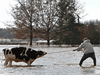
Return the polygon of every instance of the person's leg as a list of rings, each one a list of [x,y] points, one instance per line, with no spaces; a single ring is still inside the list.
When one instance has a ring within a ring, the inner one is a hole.
[[[96,60],[95,53],[92,53],[91,56],[92,60],[93,58],[94,66],[96,66]]]
[[[89,57],[88,54],[84,54],[82,58],[81,59],[80,63],[78,64],[81,66],[84,60],[88,58]]]

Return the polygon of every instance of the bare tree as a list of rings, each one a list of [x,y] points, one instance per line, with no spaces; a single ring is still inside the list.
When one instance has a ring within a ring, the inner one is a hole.
[[[11,15],[12,15],[15,21],[14,20],[14,25],[13,30],[16,38],[26,39],[30,39],[30,45],[32,45],[32,40],[35,35],[34,36],[33,32],[36,26],[35,22],[37,21],[37,16],[38,18],[37,14],[38,12],[37,5],[37,0],[28,0],[30,1],[26,0],[17,0],[18,4],[14,7],[12,7],[12,11]]]
[[[47,40],[48,47],[50,44],[50,40],[52,40],[54,38],[53,33],[54,30],[56,25],[57,17],[56,19],[56,14],[57,10],[56,12],[57,1],[55,0],[48,0],[40,1],[42,0],[38,1],[40,0],[37,1],[41,2],[41,6],[38,8],[41,10],[39,14],[39,18],[37,30],[39,31],[37,31],[39,36],[40,37],[46,40]]]
[[[59,1],[60,0],[17,0],[18,4],[14,7],[12,7],[12,14],[11,14],[13,17],[15,21],[14,20],[14,25],[13,30],[16,38],[26,39],[30,39],[30,45],[32,45],[32,39],[37,36],[43,39],[47,40],[48,44],[49,47],[50,43],[50,39],[51,40],[55,38],[54,35],[54,29],[55,31],[57,24],[56,26],[57,19],[58,21],[58,16],[56,15],[58,11],[55,9],[57,9],[57,5]]]

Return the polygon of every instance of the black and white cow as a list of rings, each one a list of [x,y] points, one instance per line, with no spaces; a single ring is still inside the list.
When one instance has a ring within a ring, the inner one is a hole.
[[[47,54],[46,52],[33,50],[31,48],[21,47],[16,47],[9,50],[10,49],[3,49],[4,54],[5,58],[5,62],[4,65],[7,65],[9,61],[9,65],[11,66],[12,65],[12,61],[19,62],[24,62],[28,64],[26,65],[31,65],[34,60]]]

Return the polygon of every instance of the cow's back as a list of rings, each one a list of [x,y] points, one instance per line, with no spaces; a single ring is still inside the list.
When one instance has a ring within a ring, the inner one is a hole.
[[[14,54],[16,58],[17,60],[17,58],[22,60],[24,57],[24,56],[26,49],[25,47],[17,47],[19,48],[15,47],[17,48],[13,48],[11,49],[13,56]]]
[[[12,48],[11,50],[13,54],[17,55],[21,55],[20,54],[25,52],[26,48],[24,47],[15,47],[17,48]]]
[[[24,47],[14,47],[16,48],[8,49],[3,49],[4,53],[4,55],[10,57],[8,56],[12,57],[10,56],[15,56],[16,60],[17,58],[22,60],[24,58],[23,55],[25,54],[26,48]]]

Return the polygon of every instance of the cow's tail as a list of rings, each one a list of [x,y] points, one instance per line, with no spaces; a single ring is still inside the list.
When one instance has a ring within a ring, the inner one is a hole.
[[[1,63],[6,59],[3,59],[5,55],[6,49],[4,49],[2,50],[2,54]]]
[[[7,52],[7,48],[5,49],[3,49],[2,52],[2,56],[1,63],[5,60],[4,57],[5,56]]]
[[[6,49],[3,49],[2,51],[5,56],[6,53]]]

